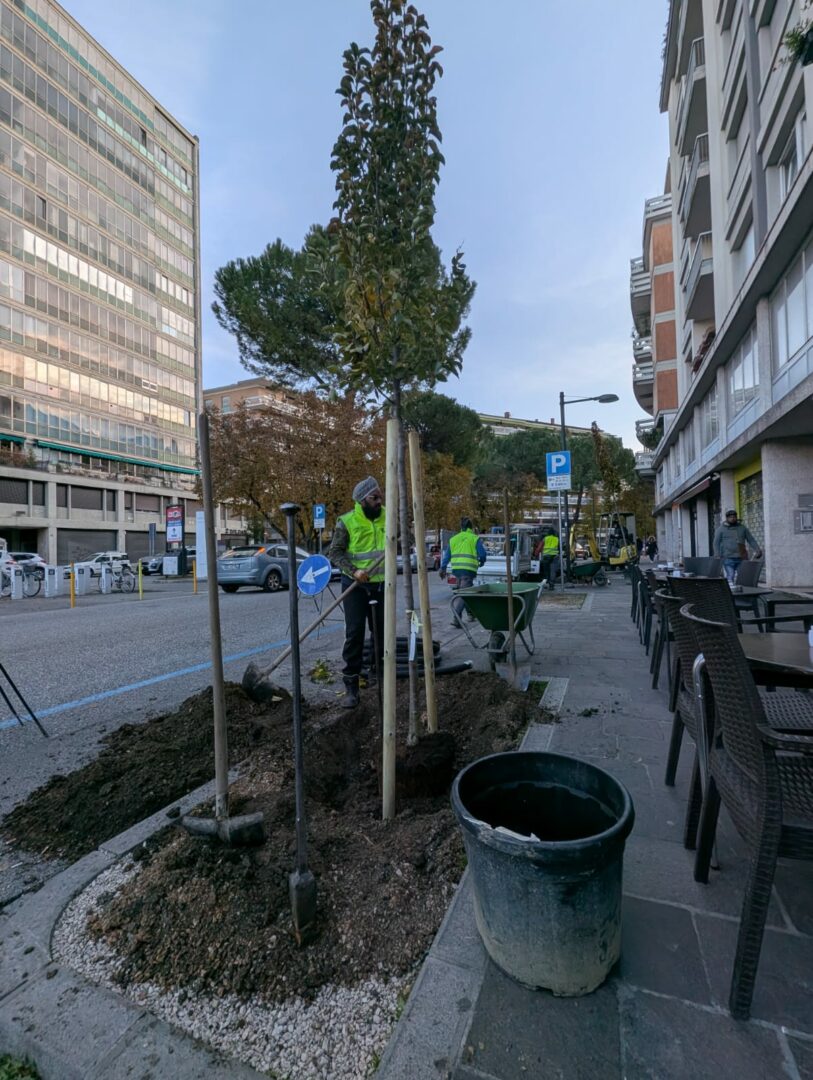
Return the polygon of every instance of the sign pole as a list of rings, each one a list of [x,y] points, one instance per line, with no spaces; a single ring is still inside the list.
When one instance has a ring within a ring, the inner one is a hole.
[[[564,566],[564,550],[562,542],[562,495],[561,491],[557,491],[558,515],[558,525],[560,542],[559,543],[559,563],[561,591],[564,592],[565,587]]]

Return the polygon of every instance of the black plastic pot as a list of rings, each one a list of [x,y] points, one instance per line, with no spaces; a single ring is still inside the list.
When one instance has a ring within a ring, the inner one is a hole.
[[[603,769],[571,757],[545,752],[517,752],[494,755],[474,762],[458,775],[452,787],[452,804],[461,827],[473,881],[477,925],[487,951],[499,968],[524,985],[549,989],[556,995],[573,996],[589,993],[603,982],[620,956],[623,847],[634,823],[634,808],[627,790]]]

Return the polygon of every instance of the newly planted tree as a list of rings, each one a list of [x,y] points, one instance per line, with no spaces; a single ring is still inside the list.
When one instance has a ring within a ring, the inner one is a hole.
[[[460,251],[455,254],[447,271],[430,232],[435,219],[435,193],[443,161],[434,86],[443,72],[437,59],[441,47],[432,45],[425,17],[404,0],[371,0],[376,39],[371,49],[352,44],[344,53],[344,74],[338,91],[344,112],[343,127],[333,150],[331,165],[336,177],[335,215],[324,236],[314,236],[309,250],[336,317],[331,329],[342,356],[342,374],[349,387],[385,399],[400,425],[404,391],[433,386],[459,371],[470,332],[463,324],[475,288],[467,276]],[[398,489],[401,548],[407,560],[410,546],[403,429],[399,441]],[[413,667],[410,672],[410,739],[415,739],[416,698]],[[403,575],[407,609],[414,608],[411,574]]]

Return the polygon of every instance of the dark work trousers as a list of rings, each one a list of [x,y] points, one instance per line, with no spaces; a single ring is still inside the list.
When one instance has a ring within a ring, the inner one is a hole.
[[[476,574],[471,572],[452,570],[457,582],[456,591],[473,587]],[[465,609],[465,604],[463,598],[457,597],[452,601],[452,607],[456,618],[461,617]]]
[[[383,662],[384,642],[384,592],[383,583],[372,583],[358,586],[343,600],[346,633],[343,651],[344,670],[343,675],[345,679],[358,679],[361,671],[366,630],[369,625],[371,633],[376,633],[378,645],[379,679]],[[353,583],[353,579],[343,575],[341,582],[342,591],[346,590]],[[372,598],[378,601],[374,606],[369,603]],[[375,628],[373,624],[373,613],[375,613]]]

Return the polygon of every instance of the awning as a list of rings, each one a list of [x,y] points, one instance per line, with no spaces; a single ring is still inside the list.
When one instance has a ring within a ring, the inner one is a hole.
[[[673,500],[673,507],[681,504],[693,498],[710,487],[713,479],[713,474],[712,474],[693,486]]]
[[[37,445],[44,448],[54,449],[60,451],[97,457],[102,459],[160,469],[166,471],[192,475],[198,475],[197,470],[158,462],[139,459],[134,459],[101,451],[97,448],[81,447],[64,444],[60,444],[37,438]]]
[[[24,437],[9,433],[4,432],[0,432],[0,440],[8,441],[19,444],[23,444],[25,441]]]

